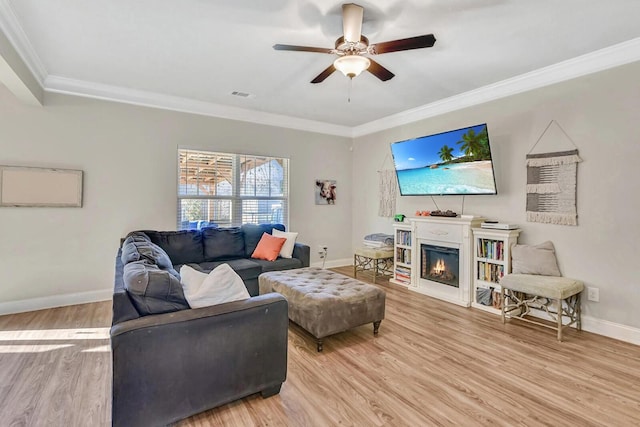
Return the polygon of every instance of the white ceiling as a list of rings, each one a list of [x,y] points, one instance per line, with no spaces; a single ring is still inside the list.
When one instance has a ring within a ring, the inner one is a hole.
[[[397,75],[385,83],[366,72],[354,79],[348,103],[349,79],[337,72],[317,86],[308,82],[334,61],[332,55],[303,52],[274,51],[271,46],[276,43],[331,47],[342,32],[340,0],[295,1],[291,0],[136,0],[56,0],[0,0],[0,12],[13,28],[5,28],[19,51],[30,51],[32,68],[42,68],[45,89],[61,84],[107,93],[113,99],[130,95],[168,96],[181,101],[226,108],[252,115],[245,109],[352,128],[435,102],[640,37],[640,0],[436,0],[358,1],[365,9],[363,32],[372,43],[432,33],[438,38],[434,48],[391,53],[378,56],[374,59]],[[253,94],[247,99],[230,96],[232,90]]]

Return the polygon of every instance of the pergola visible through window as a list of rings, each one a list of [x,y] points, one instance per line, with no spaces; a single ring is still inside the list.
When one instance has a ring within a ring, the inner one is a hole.
[[[177,229],[199,229],[206,226],[235,226],[247,223],[280,223],[288,225],[288,206],[289,188],[288,184],[289,160],[285,158],[238,154],[222,153],[197,150],[179,149],[178,200]]]

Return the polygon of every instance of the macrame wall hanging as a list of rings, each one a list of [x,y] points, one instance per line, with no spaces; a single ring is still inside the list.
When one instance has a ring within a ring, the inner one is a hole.
[[[395,215],[396,206],[397,186],[398,188],[396,174],[394,169],[384,169],[386,163],[389,157],[388,152],[378,173],[379,185],[378,187],[379,191],[379,208],[378,215],[382,217],[391,217]]]
[[[577,184],[577,164],[582,161],[578,154],[578,150],[575,144],[564,130],[555,120],[551,120],[539,138],[526,156],[527,168],[527,184],[526,188],[527,198],[526,205],[527,221],[563,225],[577,225],[577,206],[576,202]],[[531,153],[553,124],[559,128],[567,139],[576,148],[571,150],[535,154]]]

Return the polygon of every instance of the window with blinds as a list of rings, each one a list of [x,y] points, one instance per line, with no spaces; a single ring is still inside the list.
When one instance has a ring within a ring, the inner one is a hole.
[[[289,160],[285,158],[223,153],[184,149],[179,149],[178,198],[177,229],[198,229],[208,226],[216,225],[222,227],[240,225],[246,223],[281,223],[288,227],[289,169]]]

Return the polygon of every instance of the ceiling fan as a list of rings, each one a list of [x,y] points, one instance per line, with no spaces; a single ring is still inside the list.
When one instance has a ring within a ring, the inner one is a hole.
[[[335,71],[338,70],[351,79],[359,75],[362,71],[367,70],[381,80],[386,81],[394,77],[393,73],[366,55],[375,55],[400,51],[432,47],[436,40],[433,34],[424,35],[374,44],[369,44],[369,40],[361,33],[364,13],[364,7],[351,3],[342,5],[343,27],[343,35],[336,40],[334,49],[292,45],[276,44],[272,48],[280,50],[312,52],[334,54],[339,56],[334,62],[310,82],[315,84],[322,82]]]

